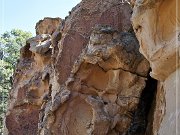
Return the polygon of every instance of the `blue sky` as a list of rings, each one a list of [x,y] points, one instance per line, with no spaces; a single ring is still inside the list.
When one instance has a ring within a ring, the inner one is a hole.
[[[75,5],[81,1],[82,0],[0,0],[0,34],[1,34],[6,31],[9,31],[14,28],[22,29],[23,30],[32,32],[34,35],[35,31],[35,25],[38,20],[42,19],[45,17],[59,17],[64,18],[68,15],[68,11],[70,11]]]

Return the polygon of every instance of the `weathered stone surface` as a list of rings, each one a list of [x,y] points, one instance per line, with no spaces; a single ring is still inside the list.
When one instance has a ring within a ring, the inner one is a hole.
[[[29,50],[33,52],[33,53],[44,54],[48,51],[50,50],[51,42],[51,36],[47,34],[41,34],[43,35],[38,35],[35,37],[31,38],[27,40],[27,43],[31,45],[30,46]]]
[[[180,22],[175,18],[180,18],[180,14],[176,14],[176,0],[160,0],[156,1],[146,0],[139,0],[141,1],[136,0],[136,2],[133,11],[132,19],[133,25],[135,32],[140,44],[140,51],[147,59],[150,63],[152,69],[151,76],[159,80],[165,80],[168,76],[170,74],[175,71],[178,66],[179,68],[179,63],[177,62],[176,64],[176,58],[178,52],[177,52],[180,45],[179,41],[177,41],[178,37],[179,30],[178,29],[180,26]],[[163,10],[166,9],[166,11]]]
[[[52,52],[50,48],[51,42],[51,36],[48,34],[41,34],[43,35],[38,35],[28,40],[27,41],[26,45],[21,49],[21,54],[20,59],[17,64],[15,73],[14,74],[14,79],[13,88],[10,94],[10,102],[6,118],[6,122],[7,134],[17,135],[24,134],[33,135],[37,134],[40,108],[44,101],[43,97],[44,97],[45,93],[47,93],[51,90],[51,86],[49,84],[50,79],[52,70],[51,67],[51,52]],[[53,24],[48,24],[51,25]]]
[[[159,85],[156,97],[154,109],[153,119],[151,125],[152,126],[151,130],[152,134],[165,135],[171,134],[174,135],[179,134],[179,121],[180,123],[179,111],[180,107],[179,106],[180,101],[178,97],[179,97],[179,87],[180,89],[179,82],[180,78],[179,71],[180,62],[179,61],[180,57],[179,54],[180,42],[179,38],[180,28],[180,15],[178,9],[177,9],[179,5],[178,1],[174,0],[168,1],[170,0],[136,0],[134,6],[132,18],[133,27],[140,44],[140,51],[147,59],[150,63],[152,69],[151,76],[159,81]]]
[[[126,31],[130,30],[131,26],[130,18],[131,14],[131,9],[129,5],[127,3],[123,4],[118,0],[111,1],[109,0],[100,1],[94,0],[84,0],[79,4],[70,12],[70,16],[67,17],[65,23],[63,27],[62,38],[59,44],[58,43],[59,49],[59,53],[56,60],[55,67],[56,73],[58,76],[58,84],[62,84],[66,81],[70,74],[71,70],[72,67],[75,61],[80,54],[82,49],[87,45],[92,28],[96,25],[100,24],[113,26],[116,30],[121,31]],[[63,51],[60,50],[63,49]]]
[[[44,118],[41,125],[43,125],[39,132],[41,134],[47,133],[52,134],[75,135],[94,134],[98,135],[123,134],[127,133],[131,125],[134,111],[135,112],[140,101],[141,94],[146,85],[147,75],[149,68],[149,64],[138,51],[139,46],[136,39],[132,33],[124,32],[119,32],[108,26],[96,26],[90,36],[90,40],[86,48],[82,50],[82,52],[74,64],[69,77],[64,84],[61,84],[57,90],[52,91],[52,103],[51,101],[46,104],[45,108],[50,115],[44,114]]]
[[[164,84],[163,88],[164,87],[166,93],[165,96],[165,101],[166,105],[165,109],[165,113],[162,119],[162,122],[159,127],[158,132],[161,135],[166,134],[170,134],[174,135],[179,134],[180,124],[179,126],[180,119],[180,115],[179,111],[180,109],[180,105],[179,107],[180,102],[179,98],[180,94],[178,90],[179,90],[180,86],[180,69],[179,67],[176,71],[169,75],[167,79],[165,80]]]
[[[166,104],[165,97],[165,93],[163,85],[163,82],[158,82],[157,89],[156,93],[155,98],[152,105],[150,114],[149,116],[149,120],[146,132],[147,135],[157,135],[161,124],[164,116],[165,114]]]
[[[44,34],[48,34],[52,35],[60,24],[62,20],[60,18],[56,18],[46,17],[42,20],[41,20],[37,23],[35,29],[36,27],[36,33],[37,35]]]
[[[31,55],[21,58],[21,59],[18,64],[14,76],[14,84],[13,89],[10,94],[10,101],[9,109],[7,113],[6,122],[6,126],[9,132],[9,134],[27,134],[29,135],[36,134],[38,130],[38,125],[37,127],[39,116],[39,110],[43,101],[43,96],[45,92],[49,91],[49,77],[45,77],[42,81],[42,77],[44,73],[50,74],[51,71],[50,66],[50,54],[52,53],[47,54],[44,56],[37,54],[31,53],[29,52]],[[29,50],[25,50],[27,55]],[[22,54],[24,53],[22,50]]]
[[[36,27],[37,31],[37,36],[28,40],[26,45],[21,50],[21,57],[18,63],[14,77],[13,89],[11,95],[9,107],[6,119],[7,134],[12,134],[16,135],[23,134],[56,135],[119,135],[126,135],[145,134],[148,113],[146,104],[144,98],[149,99],[148,95],[143,98],[143,93],[150,89],[146,88],[149,69],[150,71],[149,62],[139,52],[139,47],[138,42],[132,30],[130,21],[131,11],[131,6],[118,0],[106,0],[102,1],[94,0],[84,0],[74,8],[65,20],[59,21],[49,18],[39,22]],[[54,27],[47,27],[51,25]],[[11,125],[9,123],[16,123]]]
[[[12,110],[10,114],[7,115],[6,120],[6,126],[10,129],[8,134],[11,135],[26,135],[24,134],[31,135],[35,135],[37,132],[37,125],[39,117],[39,114],[38,107],[36,106],[25,104],[25,105],[15,108],[17,109]]]

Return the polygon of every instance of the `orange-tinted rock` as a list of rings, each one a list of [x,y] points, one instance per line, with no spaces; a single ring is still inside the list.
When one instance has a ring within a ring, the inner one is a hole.
[[[51,71],[51,55],[52,49],[50,48],[51,42],[51,36],[48,34],[41,34],[43,35],[38,35],[28,40],[27,41],[26,45],[21,49],[21,55],[17,65],[16,68],[14,75],[14,80],[13,89],[10,94],[10,101],[9,108],[7,113],[6,122],[6,127],[10,135],[27,134],[29,135],[36,134],[38,130],[39,114],[42,105],[44,101],[43,97],[45,94],[50,92],[51,88],[49,84]],[[47,19],[53,24],[49,24],[50,25],[55,25],[49,20],[51,19]],[[53,29],[57,28],[57,26],[53,26],[54,28]],[[49,30],[47,28],[42,28],[42,30],[45,29]],[[43,24],[43,25],[47,25],[47,24]]]
[[[47,133],[52,134],[77,135],[92,134],[101,135],[120,134],[127,133],[131,125],[133,112],[136,110],[140,101],[141,94],[146,84],[146,78],[149,68],[149,64],[138,51],[139,46],[136,39],[132,33],[124,32],[119,32],[108,26],[97,26],[93,31],[90,37],[90,40],[86,47],[79,56],[73,66],[70,76],[63,85],[54,86],[52,93],[52,100],[49,100],[45,107],[44,117],[41,123],[40,134],[45,134]],[[141,72],[139,69],[138,65],[141,67]],[[46,115],[48,111],[48,115]]]
[[[10,104],[6,119],[6,126],[9,134],[19,134],[60,135],[58,134],[67,135],[112,135],[127,134],[131,128],[133,122],[136,123],[140,119],[135,119],[135,114],[139,108],[139,105],[142,99],[142,93],[146,85],[147,76],[149,71],[149,63],[139,52],[139,45],[133,33],[128,32],[132,30],[130,21],[131,11],[131,7],[127,3],[123,3],[118,0],[111,1],[107,0],[102,1],[94,0],[84,0],[74,8],[66,19],[62,21],[57,21],[60,19],[54,19],[46,18],[38,23],[36,27],[37,32],[37,36],[28,40],[26,46],[21,49],[21,57],[18,63],[14,77],[14,85],[11,93]],[[22,119],[15,120],[18,116]],[[137,124],[142,126],[142,121]],[[14,125],[10,125],[10,123],[18,123]],[[147,120],[143,116],[142,120]],[[141,133],[144,133],[144,129]]]

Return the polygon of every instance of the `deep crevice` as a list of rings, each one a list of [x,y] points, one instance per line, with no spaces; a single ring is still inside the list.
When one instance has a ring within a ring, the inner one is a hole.
[[[127,133],[127,135],[144,135],[147,127],[149,114],[153,103],[153,100],[155,100],[155,96],[157,89],[157,80],[154,79],[149,76],[148,77],[148,78],[146,82],[146,86],[141,95],[140,102],[137,109],[134,113],[133,119],[130,127]]]

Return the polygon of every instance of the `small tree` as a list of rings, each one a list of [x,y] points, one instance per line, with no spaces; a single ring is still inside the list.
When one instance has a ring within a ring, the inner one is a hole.
[[[7,32],[3,33],[0,37],[0,135],[2,132],[4,115],[6,111],[8,95],[9,91],[12,87],[12,78],[15,67],[18,59],[20,55],[20,48],[24,45],[26,40],[31,37],[32,37],[32,34],[30,32],[26,32],[18,29],[14,29],[9,32]]]

